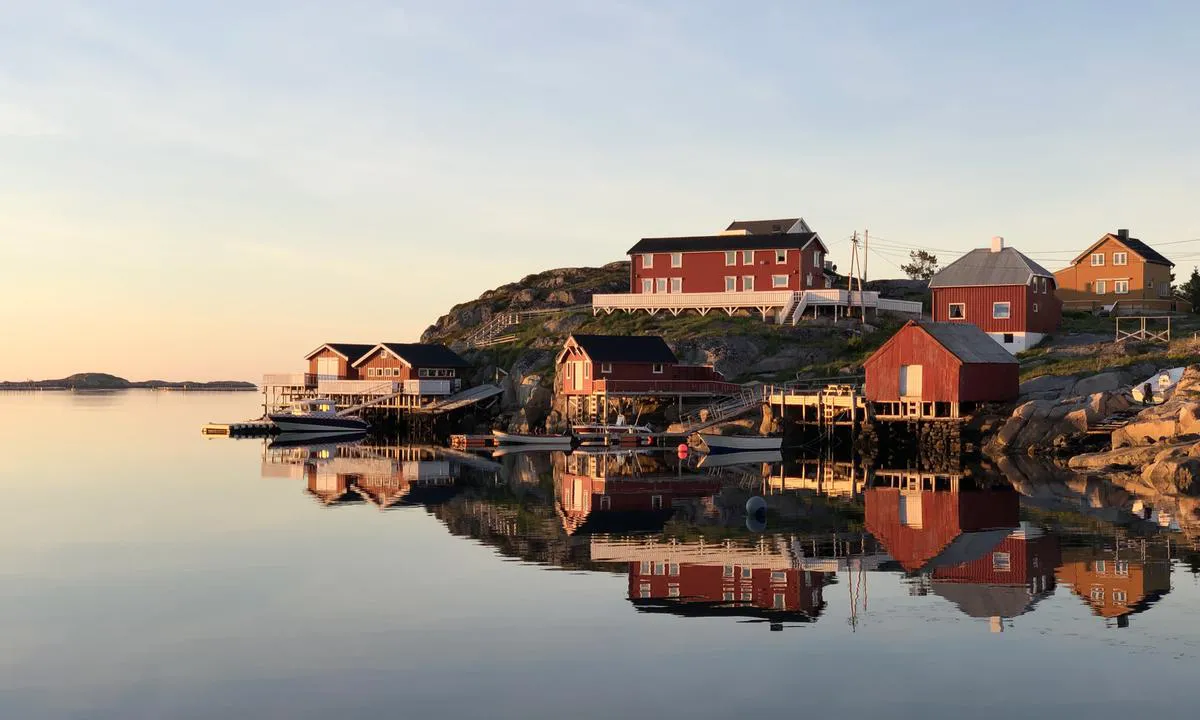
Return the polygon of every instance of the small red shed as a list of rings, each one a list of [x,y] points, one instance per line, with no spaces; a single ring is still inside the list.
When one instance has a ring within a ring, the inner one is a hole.
[[[558,392],[565,395],[582,396],[604,394],[613,396],[656,395],[693,395],[708,396],[736,393],[740,387],[726,381],[712,366],[682,365],[661,336],[617,336],[574,334],[568,338],[556,360]]]
[[[1013,401],[1019,396],[1019,367],[1016,359],[977,326],[964,323],[911,321],[903,327],[865,362],[865,396],[875,405],[876,416],[895,417],[955,418],[978,403]]]

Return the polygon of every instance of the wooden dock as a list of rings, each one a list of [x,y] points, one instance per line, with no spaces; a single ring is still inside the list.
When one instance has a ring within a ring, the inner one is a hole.
[[[259,420],[236,423],[208,423],[202,427],[202,435],[211,438],[219,437],[238,438],[265,437],[278,433],[278,429],[271,421]]]

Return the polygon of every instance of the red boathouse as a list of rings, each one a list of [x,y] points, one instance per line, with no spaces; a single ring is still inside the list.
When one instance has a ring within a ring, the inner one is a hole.
[[[374,348],[375,344],[341,343],[325,343],[304,357],[309,364],[308,373],[318,379],[335,380],[351,380],[358,379],[358,371],[352,366]]]
[[[865,396],[874,403],[877,417],[933,418],[958,418],[979,403],[1012,401],[1019,396],[1019,367],[1016,359],[976,326],[963,323],[911,321],[904,326],[865,362]]]

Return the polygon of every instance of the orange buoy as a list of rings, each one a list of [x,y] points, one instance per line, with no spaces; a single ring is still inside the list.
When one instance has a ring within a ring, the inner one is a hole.
[[[689,451],[689,446],[685,443],[680,443],[677,447],[678,453],[683,454],[687,454]]]

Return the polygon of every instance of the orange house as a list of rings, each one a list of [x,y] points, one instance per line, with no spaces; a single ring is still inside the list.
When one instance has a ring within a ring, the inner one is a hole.
[[[1171,589],[1169,560],[1136,556],[1127,559],[1110,550],[1089,547],[1063,551],[1063,563],[1056,573],[1059,582],[1070,585],[1073,593],[1084,601],[1096,615],[1108,619],[1116,619],[1119,626],[1127,625],[1129,615],[1145,611]]]
[[[1072,261],[1070,266],[1054,273],[1058,297],[1063,301],[1065,309],[1089,309],[1118,302],[1142,309],[1173,310],[1191,310],[1189,304],[1174,297],[1171,287],[1174,263],[1139,239],[1131,237],[1127,229],[1119,229],[1116,234],[1108,233],[1087,248]]]

